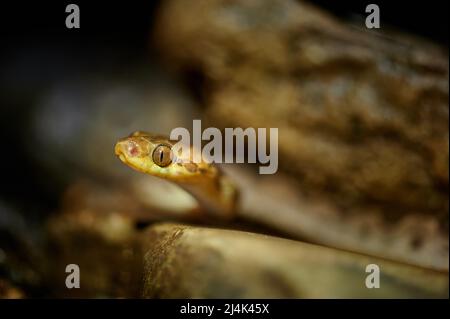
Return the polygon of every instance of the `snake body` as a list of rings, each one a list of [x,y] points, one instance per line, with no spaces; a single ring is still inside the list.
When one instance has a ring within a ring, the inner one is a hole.
[[[171,140],[166,136],[138,131],[125,138],[120,139],[115,146],[115,153],[124,164],[136,170],[145,174],[168,180],[178,185],[195,197],[199,204],[199,211],[210,214],[217,218],[225,219],[229,219],[234,216],[236,209],[238,194],[237,188],[234,185],[222,172],[215,164],[208,161],[200,156],[201,162],[192,162],[194,151],[201,155],[201,150],[198,150],[191,146],[189,156],[181,154],[174,154],[172,149],[177,141]],[[176,156],[183,157],[181,162],[173,160]]]

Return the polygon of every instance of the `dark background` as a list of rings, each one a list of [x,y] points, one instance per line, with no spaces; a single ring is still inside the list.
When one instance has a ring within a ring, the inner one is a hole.
[[[27,222],[31,220],[43,221],[48,213],[56,210],[63,188],[42,187],[48,178],[28,152],[30,140],[24,133],[27,123],[27,117],[42,93],[53,83],[66,80],[82,72],[92,72],[103,74],[109,74],[111,66],[124,72],[143,61],[158,64],[158,55],[150,40],[152,25],[160,1],[132,1],[77,0],[73,1],[27,1],[1,2],[0,7],[0,149],[0,204],[6,204],[26,216]],[[365,22],[365,6],[373,2],[380,6],[382,27],[388,26],[427,38],[448,47],[448,2],[442,0],[414,1],[398,1],[318,0],[313,2],[343,19]],[[65,8],[71,2],[80,6],[81,29],[67,29],[65,25],[66,15]],[[3,230],[8,229],[15,221],[9,217],[0,216],[0,243],[14,243]],[[40,151],[39,145],[32,145],[36,152]],[[0,268],[0,277],[4,270]],[[28,224],[26,230],[30,231]],[[16,249],[12,244],[11,249]]]
[[[25,207],[30,203],[42,205],[42,211],[47,211],[57,206],[58,194],[41,187],[39,180],[43,178],[35,164],[23,151],[23,144],[26,140],[19,138],[30,103],[40,90],[53,81],[58,81],[81,69],[107,69],[111,65],[125,68],[136,60],[147,59],[157,62],[158,57],[151,45],[150,32],[159,1],[76,1],[45,2],[39,1],[3,2],[0,6],[0,34],[1,38],[0,69],[0,138],[2,142],[0,199],[7,202],[19,202]],[[444,1],[360,1],[356,0],[338,1],[312,1],[343,19],[364,21],[366,4],[375,3],[380,6],[382,26],[389,26],[430,39],[448,47],[448,3]],[[65,8],[71,2],[80,6],[81,29],[66,29],[65,24],[66,15]]]
[[[5,44],[19,43],[30,38],[42,37],[67,43],[75,41],[82,43],[92,41],[98,43],[108,43],[114,45],[129,45],[144,49],[147,45],[148,31],[152,23],[152,19],[160,1],[107,1],[103,0],[95,1],[78,0],[78,1],[39,2],[35,1],[26,1],[2,2],[0,10],[0,33]],[[330,0],[316,0],[311,2],[316,4],[343,18],[350,18],[361,14],[365,15],[365,7],[372,2],[380,6],[382,25],[390,25],[434,40],[448,45],[448,2],[440,0],[418,1],[393,1],[381,0],[375,1],[353,0],[336,1]],[[65,6],[71,3],[79,4],[82,29],[77,30],[67,30],[64,22],[66,17]]]

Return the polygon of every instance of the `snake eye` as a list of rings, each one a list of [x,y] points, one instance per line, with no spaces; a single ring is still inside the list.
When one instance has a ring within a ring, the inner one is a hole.
[[[154,163],[161,167],[165,167],[172,163],[171,156],[171,149],[169,146],[165,145],[158,145],[154,150],[152,156]]]

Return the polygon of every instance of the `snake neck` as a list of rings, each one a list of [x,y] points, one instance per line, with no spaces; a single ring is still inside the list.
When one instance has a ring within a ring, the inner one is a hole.
[[[238,201],[238,191],[232,182],[225,176],[221,175],[216,178],[203,180],[190,183],[181,183],[180,186],[194,196],[198,202],[201,209],[206,211],[213,216],[222,219],[230,219],[235,215]]]

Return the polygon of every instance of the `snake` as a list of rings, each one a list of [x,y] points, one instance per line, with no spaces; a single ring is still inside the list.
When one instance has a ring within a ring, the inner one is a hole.
[[[235,184],[223,172],[216,164],[205,158],[201,151],[192,146],[188,146],[190,151],[183,154],[179,152],[175,154],[174,145],[179,141],[171,140],[168,136],[141,131],[137,131],[117,141],[114,148],[116,156],[127,166],[137,171],[148,175],[167,180],[174,183],[189,193],[197,200],[199,208],[196,212],[221,220],[230,220],[235,216],[238,204],[239,192]],[[195,152],[200,160],[193,161]]]

